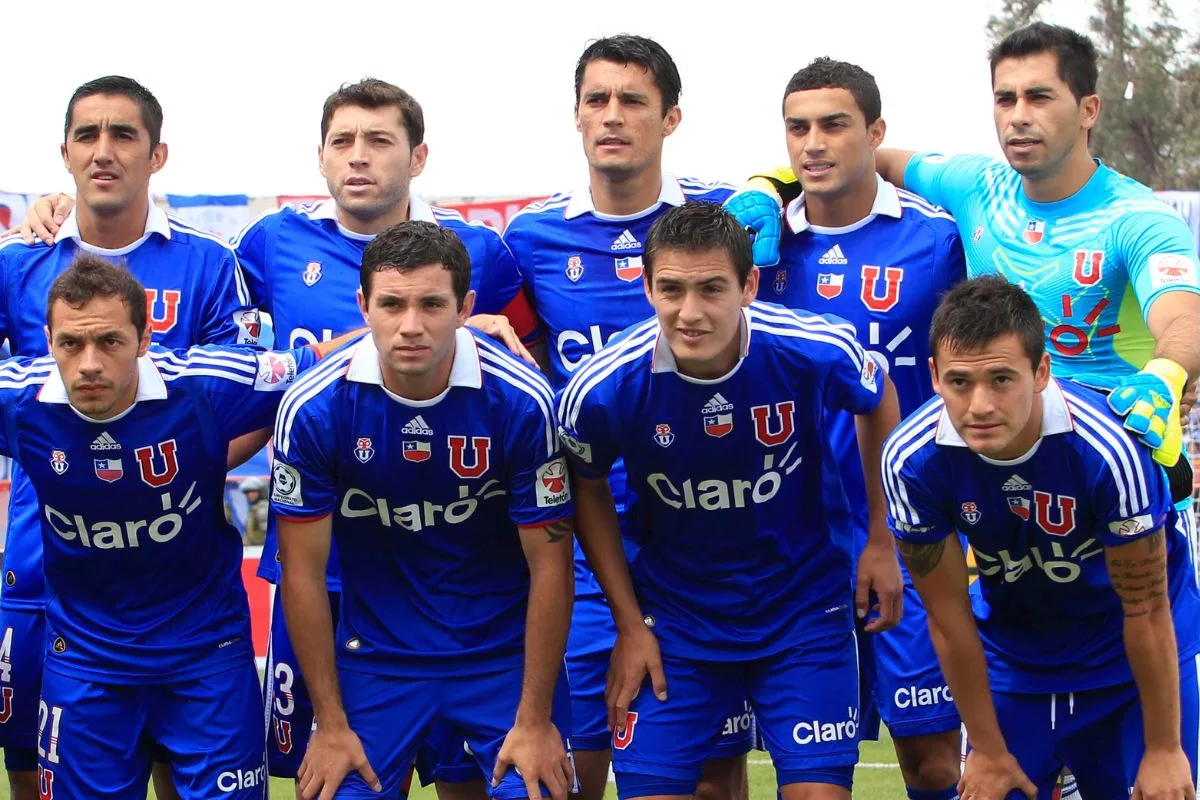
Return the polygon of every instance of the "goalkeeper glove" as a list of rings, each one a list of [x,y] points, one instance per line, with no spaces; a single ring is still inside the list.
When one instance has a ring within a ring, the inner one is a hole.
[[[789,200],[797,194],[798,182],[790,169],[782,168],[765,175],[753,175],[742,189],[727,199],[724,206],[753,236],[752,255],[756,266],[775,266],[779,261],[779,250],[782,228],[783,195],[787,193]]]
[[[1119,379],[1107,399],[1113,411],[1125,418],[1124,427],[1136,434],[1143,443],[1152,449],[1154,460],[1165,467],[1174,466],[1181,456],[1183,444],[1180,403],[1188,378],[1184,368],[1170,359],[1156,358],[1148,362],[1139,373]]]

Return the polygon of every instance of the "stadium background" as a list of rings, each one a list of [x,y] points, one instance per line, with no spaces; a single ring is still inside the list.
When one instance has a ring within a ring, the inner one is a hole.
[[[231,239],[253,217],[283,205],[296,206],[325,199],[324,195],[284,195],[251,197],[247,195],[166,195],[153,195],[154,203],[190,224]],[[904,796],[904,789],[892,746],[885,733],[880,742],[863,742],[855,778],[854,797],[866,800],[890,800]],[[255,575],[262,547],[248,546],[244,548],[242,575],[250,602],[255,653],[261,669],[265,661],[273,588]],[[425,198],[432,204],[457,210],[469,221],[481,222],[502,231],[508,219],[525,205],[542,197],[504,198]],[[230,474],[226,487],[226,499],[234,525],[241,530],[245,522],[248,504],[239,487],[243,479],[268,476],[266,454],[260,454]],[[751,800],[770,800],[776,796],[774,774],[767,754],[756,751],[749,756]],[[1200,191],[1157,192],[1160,198],[1174,207],[1189,224],[1200,248]],[[40,194],[0,192],[0,231],[23,219],[28,207]],[[1195,469],[1200,476],[1200,411],[1193,413],[1186,426],[1188,450]],[[0,535],[7,527],[7,462],[0,465]],[[291,800],[294,796],[290,782],[272,778],[270,800]],[[433,786],[413,789],[413,800],[435,800]],[[0,779],[0,800],[9,799],[8,783]],[[1193,498],[1200,502],[1200,480],[1194,479]],[[615,789],[610,781],[605,800],[616,800]]]

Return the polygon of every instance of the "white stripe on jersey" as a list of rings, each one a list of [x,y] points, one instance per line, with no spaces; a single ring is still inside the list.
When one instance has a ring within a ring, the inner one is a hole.
[[[782,309],[783,313],[768,311],[753,303],[749,308],[749,317],[751,330],[758,330],[777,335],[792,338],[803,338],[833,345],[843,351],[859,371],[863,369],[866,356],[849,326],[834,323],[821,317],[805,316]]]
[[[289,206],[283,205],[272,209],[269,209],[259,214],[249,222],[235,235],[231,241],[231,246],[236,249],[241,247],[242,242],[246,235],[263,220],[268,217],[289,210]]]
[[[735,191],[739,188],[733,184],[721,181],[709,182],[692,178],[676,178],[676,180],[685,194],[704,194],[723,189],[731,191]]]
[[[251,305],[249,290],[234,248],[230,243],[209,232],[203,231],[193,227],[172,216],[168,215],[168,222],[170,229],[175,230],[209,240],[218,244],[229,253],[234,262],[235,284],[238,297],[240,303],[247,306]]]
[[[1141,447],[1132,440],[1118,424],[1103,415],[1079,396],[1063,391],[1076,424],[1076,431],[1108,464],[1119,492],[1121,516],[1131,517],[1144,512],[1149,502],[1147,482],[1136,448]]]
[[[509,218],[506,225],[506,229],[517,217],[528,214],[538,214],[565,208],[569,204],[571,197],[570,191],[563,193],[558,193],[544,200],[535,202],[528,205],[518,211]]]
[[[814,330],[820,330],[831,328],[844,334],[849,338],[857,342],[857,333],[855,327],[848,322],[836,317],[831,319],[818,314],[796,309],[778,308],[772,308],[761,303],[756,303],[749,307],[752,311],[756,310],[760,312],[764,319],[769,318],[773,321],[787,324],[795,320]]]
[[[906,460],[935,438],[939,419],[944,405],[938,402],[903,423],[893,433],[885,445],[883,455],[883,482],[885,491],[893,516],[897,521],[912,525],[920,525],[921,519],[908,497],[907,488],[900,475]]]
[[[560,423],[574,430],[585,395],[621,366],[643,357],[655,348],[660,330],[656,317],[641,324],[621,341],[607,346],[581,366],[572,377],[562,395],[558,409]]]
[[[51,356],[44,356],[25,363],[19,363],[13,358],[0,363],[0,388],[6,388],[17,389],[44,382],[53,371],[55,367],[55,363]]]
[[[17,233],[10,236],[4,237],[0,237],[0,250],[15,244],[25,244],[21,234]]]
[[[488,341],[477,335],[476,340],[481,369],[488,374],[492,374],[524,392],[534,399],[541,411],[545,421],[546,441],[546,458],[551,458],[558,449],[553,408],[553,394],[545,377]]]
[[[252,350],[245,355],[229,353],[215,354],[195,347],[187,351],[186,362],[182,368],[156,353],[150,353],[151,358],[164,382],[170,382],[182,377],[206,376],[219,378],[246,385],[253,384],[257,373],[257,359]]]
[[[951,214],[935,207],[931,207],[926,204],[920,204],[901,199],[900,204],[901,209],[906,208],[915,210],[927,218],[932,218],[943,219],[953,221],[954,219]]]
[[[344,347],[338,353],[324,358],[314,367],[301,374],[285,393],[276,416],[275,429],[273,435],[276,448],[285,456],[290,453],[290,434],[295,418],[303,404],[320,394],[324,389],[344,376],[346,366],[356,351],[356,347]]]

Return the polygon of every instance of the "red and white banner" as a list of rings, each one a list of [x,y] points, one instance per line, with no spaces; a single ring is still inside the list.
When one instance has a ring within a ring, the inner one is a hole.
[[[505,200],[484,201],[461,203],[433,203],[440,207],[456,210],[469,222],[482,222],[502,233],[510,218],[527,205],[546,198],[539,196]]]

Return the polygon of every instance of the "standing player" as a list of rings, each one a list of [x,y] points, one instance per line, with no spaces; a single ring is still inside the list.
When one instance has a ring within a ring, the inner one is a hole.
[[[951,216],[876,176],[873,154],[886,132],[875,78],[857,66],[821,57],[795,74],[784,91],[783,112],[790,162],[805,192],[786,207],[778,268],[764,270],[761,296],[792,308],[831,313],[851,323],[876,360],[884,364],[896,388],[901,415],[912,413],[933,394],[926,362],[929,321],[941,294],[965,277],[962,246]],[[877,738],[880,716],[889,728],[910,799],[953,800],[960,771],[959,719],[930,641],[923,608],[910,580],[905,581],[905,614],[897,629],[858,638],[864,683],[862,737]],[[856,522],[856,553],[866,545],[868,533],[867,501],[852,415],[838,412],[827,426]]]
[[[469,746],[498,798],[540,797],[539,779],[556,800],[564,800],[571,785],[571,766],[555,721],[570,709],[565,683],[560,678],[571,605],[571,504],[565,464],[558,453],[551,392],[543,376],[464,326],[473,306],[469,255],[455,234],[428,222],[407,222],[383,232],[364,250],[358,301],[371,333],[344,350],[287,395],[276,424],[272,503],[279,518],[285,611],[318,721],[298,776],[304,797],[396,796],[419,746],[436,722],[452,728]],[[335,646],[325,584],[326,561],[335,534],[346,578]]]
[[[480,311],[469,324],[503,339],[512,350],[526,355],[519,338],[532,332],[532,319],[513,257],[496,232],[480,223],[467,224],[457,212],[432,207],[411,193],[411,181],[422,173],[428,155],[423,108],[402,88],[373,78],[342,86],[323,103],[318,163],[332,198],[297,210],[285,206],[265,213],[245,227],[234,243],[256,305],[271,315],[277,340],[289,347],[325,340],[361,325],[361,314],[353,300],[359,285],[359,269],[364,248],[380,231],[408,219],[434,222],[455,232],[467,247],[472,263],[471,279]],[[312,726],[312,706],[284,624],[282,604],[274,605],[265,698],[271,714],[267,765],[272,776],[296,778]],[[478,773],[474,764],[461,756],[461,743],[448,743],[448,753],[435,755],[436,765],[424,764],[427,779],[456,783]],[[37,202],[26,223],[26,237],[46,236],[69,201],[62,198],[55,205],[46,198]],[[271,518],[258,575],[275,584],[278,578],[276,527]],[[330,607],[337,614],[341,583],[335,549],[329,560]]]
[[[960,786],[963,798],[1004,800],[1012,789],[1040,800],[1050,798],[1061,766],[1072,769],[1084,798],[1195,798],[1200,698],[1197,686],[1200,604],[1188,541],[1175,527],[1167,483],[1147,451],[1132,440],[1101,395],[1076,384],[1051,380],[1040,311],[1020,288],[993,276],[962,283],[948,294],[935,315],[930,332],[931,372],[939,396],[903,423],[889,439],[884,456],[890,522],[928,612],[933,641],[969,733],[971,749]],[[979,578],[968,599],[967,570],[957,532],[967,535],[979,566]]]
[[[892,384],[845,324],[753,301],[759,283],[747,236],[735,219],[715,204],[689,204],[663,214],[647,234],[644,286],[658,317],[632,327],[575,373],[559,396],[560,436],[575,466],[579,535],[618,625],[609,690],[610,721],[615,723],[614,762],[619,797],[692,797],[729,702],[748,698],[773,761],[784,800],[847,799],[857,757],[858,677],[852,606],[864,615],[870,590],[879,591],[882,630],[897,623],[901,612],[900,572],[887,527],[878,462],[883,441],[899,420]],[[856,414],[870,510],[869,541],[858,562],[890,567],[892,592],[860,579],[852,597],[854,528],[836,457],[822,424],[834,409]],[[607,473],[621,457],[637,499],[628,515],[643,546],[628,569]]]
[[[229,440],[269,425],[286,385],[316,357],[313,350],[279,353],[210,346],[148,353],[152,335],[143,286],[125,269],[85,253],[54,281],[44,302],[45,331],[52,357],[10,359],[0,369],[0,451],[20,464],[37,495],[47,592],[44,673],[38,713],[38,777],[40,798],[145,798],[153,747],[163,747],[183,798],[262,798],[266,788],[259,693],[241,567],[241,539],[224,518],[223,496]]]
[[[515,256],[548,340],[548,370],[553,386],[562,389],[569,377],[619,331],[653,313],[642,288],[644,241],[651,224],[670,208],[697,201],[720,203],[730,194],[732,187],[676,178],[662,170],[663,144],[680,123],[680,77],[674,61],[661,45],[642,36],[619,35],[594,41],[578,59],[575,75],[575,119],[589,167],[589,185],[534,204],[510,220],[504,238]],[[601,592],[580,551],[576,548],[576,602],[566,656],[572,696],[572,727],[570,738],[586,800],[600,800],[606,788],[612,736],[607,723],[603,686],[616,633]],[[713,800],[744,798],[748,793],[744,754],[752,748],[752,733],[741,701],[735,701],[721,725],[728,735],[722,736],[700,794]],[[610,478],[619,513],[629,504],[619,461]]]
[[[64,164],[75,180],[79,205],[66,217],[51,244],[27,245],[17,236],[0,241],[0,339],[7,339],[14,355],[35,356],[47,353],[43,302],[52,283],[81,251],[123,264],[146,286],[149,331],[154,341],[175,348],[211,343],[231,344],[255,341],[259,324],[233,251],[224,243],[168,217],[149,201],[149,179],[167,163],[167,145],[161,141],[162,108],[150,92],[130,78],[108,76],[80,85],[68,103],[61,151]],[[19,466],[14,468],[5,553],[4,587],[0,599],[3,662],[9,666],[0,672],[5,707],[0,715],[0,739],[16,800],[36,798],[36,709],[45,654],[45,595],[37,498]],[[99,440],[91,446],[96,457],[112,455],[113,444]]]

